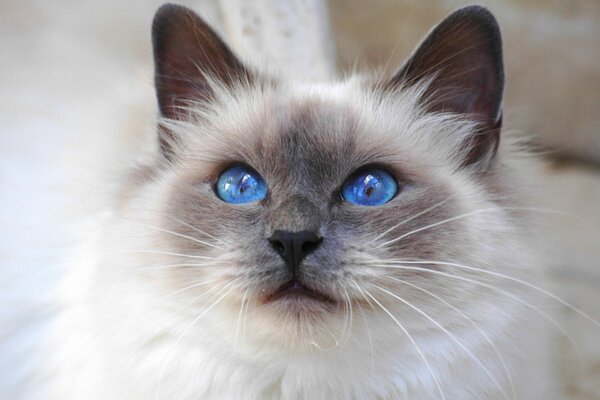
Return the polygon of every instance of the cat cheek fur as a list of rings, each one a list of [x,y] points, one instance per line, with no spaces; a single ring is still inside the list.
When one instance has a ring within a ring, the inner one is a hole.
[[[48,346],[57,363],[50,398],[129,399],[167,398],[180,399],[441,399],[502,399],[514,386],[519,398],[541,399],[530,382],[540,370],[525,349],[536,350],[526,339],[534,332],[527,308],[494,292],[499,282],[463,267],[474,267],[529,278],[538,272],[526,246],[526,218],[517,211],[522,166],[506,141],[498,148],[503,80],[499,36],[493,16],[479,6],[462,9],[440,24],[401,70],[385,83],[357,76],[340,83],[318,84],[285,81],[274,74],[263,77],[244,66],[210,28],[191,11],[170,4],[158,11],[153,31],[157,73],[156,83],[161,114],[159,137],[161,151],[151,163],[141,166],[124,185],[120,202],[103,223],[102,235],[93,241],[95,259],[79,266],[64,281],[66,311],[57,322]],[[265,293],[290,280],[288,269],[267,239],[277,230],[312,230],[324,239],[321,246],[305,258],[299,273],[304,285],[331,298],[331,302],[309,300],[264,302]],[[337,194],[345,179],[363,165],[383,165],[399,179],[402,192],[386,205],[370,208],[343,203]],[[270,186],[267,198],[257,203],[236,205],[223,202],[214,193],[214,182],[224,168],[235,163],[252,166]],[[526,300],[527,293],[510,290]],[[449,36],[452,49],[442,44]]]

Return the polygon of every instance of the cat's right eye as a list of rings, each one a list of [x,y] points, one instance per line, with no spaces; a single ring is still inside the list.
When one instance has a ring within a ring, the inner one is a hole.
[[[268,190],[265,182],[258,172],[246,166],[237,165],[229,168],[223,171],[217,180],[216,186],[215,190],[219,198],[225,202],[235,204],[249,203],[262,200],[266,197]]]

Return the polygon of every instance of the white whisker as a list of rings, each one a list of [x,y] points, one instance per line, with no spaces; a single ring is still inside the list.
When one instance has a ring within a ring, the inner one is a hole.
[[[173,264],[161,265],[145,267],[133,268],[132,271],[149,270],[160,270],[181,267],[206,267],[211,266],[220,267],[225,264],[221,264],[214,262],[208,262],[206,263],[185,263]]]
[[[413,230],[407,233],[401,235],[395,238],[379,244],[374,248],[377,249],[383,247],[401,240],[416,233],[424,231],[432,228],[438,226],[471,216],[485,212],[496,211],[500,209],[500,207],[490,208],[480,209],[463,214],[442,220]]]
[[[172,216],[168,216],[168,217],[177,222],[199,233],[203,234],[208,237],[213,239],[218,242],[224,245],[228,244],[221,239],[219,239],[212,235],[190,224],[176,218]]]
[[[218,281],[218,279],[212,279],[210,280],[204,281],[202,282],[187,286],[183,288],[177,290],[166,295],[160,297],[156,300],[160,301],[164,299],[180,293],[190,289],[193,288],[201,286]]]
[[[365,290],[366,295],[370,297],[389,317],[393,320],[404,333],[410,341],[425,364],[436,386],[442,400],[446,400],[445,396],[441,388],[439,381],[427,359],[415,341],[406,329],[390,311],[386,308],[374,297],[367,291]]]
[[[213,308],[225,298],[233,289],[231,289],[220,297],[208,307],[189,323],[182,332],[177,339],[169,349],[165,358],[163,362],[163,366],[160,372],[155,395],[155,399],[158,400],[160,399],[160,394],[163,377],[170,357],[173,350],[179,343],[191,328],[205,315]],[[216,296],[229,287],[225,286],[214,296]],[[231,283],[236,282],[232,281]]]
[[[347,314],[349,318],[349,323],[348,327],[344,326],[344,333],[342,336],[342,341],[346,341],[350,337],[352,329],[353,321],[353,311],[352,302],[348,293],[346,289],[344,289],[345,294],[346,310]]]
[[[192,255],[174,252],[161,251],[157,250],[134,250],[130,251],[115,253],[116,254],[149,254],[164,255],[181,257],[195,259],[214,260],[216,257],[201,256],[197,255]]]
[[[388,229],[373,239],[367,242],[364,246],[367,246],[378,240],[388,234],[388,233],[418,217],[428,213],[441,206],[455,196],[449,196],[442,201],[415,214],[407,218]]]
[[[202,244],[202,245],[222,250],[226,250],[223,247],[212,244],[193,237],[191,236],[169,230],[144,223],[137,222],[137,224],[149,228],[154,229],[158,231],[170,234],[179,237],[187,239],[196,243]]]
[[[382,287],[373,284],[374,287],[400,301],[414,310],[424,317],[438,328],[444,333],[466,353],[484,372],[500,390],[505,398],[505,399],[509,400],[508,396],[501,385],[489,370],[461,341],[457,339],[455,335],[449,331],[428,314],[408,301]]]
[[[235,351],[237,346],[239,329],[243,311],[245,306],[246,298],[250,289],[246,289],[242,298],[239,314],[238,315],[234,337],[234,338],[233,352],[235,356]]]
[[[510,386],[511,386],[512,398],[516,400],[516,391],[512,377],[506,364],[504,359],[490,337],[475,322],[471,317],[436,294],[424,288],[398,278],[389,276],[389,278],[412,287],[429,295],[444,304],[458,313],[474,327],[478,331],[493,350],[501,363]]]
[[[247,320],[248,312],[250,305],[250,301],[248,300],[244,311],[243,324],[242,331],[242,335],[241,342],[244,343],[245,343],[246,328],[246,324]]]
[[[507,291],[498,288],[480,281],[447,273],[440,271],[419,267],[415,267],[400,265],[372,264],[372,266],[382,268],[390,268],[403,270],[422,271],[464,281],[493,290],[535,311],[545,319],[556,327],[569,341],[578,355],[579,359],[581,359],[581,354],[578,347],[570,334],[554,319],[534,305]]]
[[[179,310],[182,311],[184,310],[193,304],[200,299],[204,297],[218,287],[216,286],[212,288],[211,288],[207,291],[194,298],[190,301],[183,307]],[[224,286],[223,287],[217,294],[221,292],[222,290],[230,287],[235,283],[237,282],[237,279],[230,282]]]
[[[371,372],[371,382],[373,385],[374,379],[374,353],[372,335],[366,316],[362,307],[358,303],[358,307],[361,313],[367,332],[369,343],[370,352]],[[367,301],[373,311],[372,303],[369,298],[365,296],[360,287],[356,281],[352,280],[351,282],[354,284],[361,293],[361,296]]]
[[[375,247],[377,249],[396,242],[416,233],[441,225],[457,220],[481,213],[501,210],[530,211],[552,214],[558,215],[575,219],[582,221],[581,219],[570,214],[555,210],[543,208],[513,206],[515,207],[500,206],[476,210],[440,221],[411,231],[391,240],[381,243]],[[422,211],[390,228],[366,244],[370,244],[384,236],[397,227],[440,206],[450,199],[452,196],[439,203]]]
[[[447,266],[459,268],[487,274],[515,282],[539,292],[551,298],[572,310],[600,329],[600,322],[599,322],[581,310],[565,300],[551,292],[529,282],[502,273],[469,266],[452,262],[425,260],[390,260],[395,263],[410,264],[427,264]]]

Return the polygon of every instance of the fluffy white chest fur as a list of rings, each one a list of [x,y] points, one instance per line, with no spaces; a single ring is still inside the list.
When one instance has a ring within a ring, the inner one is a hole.
[[[160,112],[156,153],[124,175],[112,208],[97,221],[97,232],[65,274],[56,296],[55,312],[34,373],[34,387],[12,390],[18,397],[48,399],[404,399],[417,400],[440,399],[549,399],[543,350],[547,342],[535,314],[551,319],[517,280],[537,278],[541,271],[528,247],[529,225],[523,193],[526,165],[500,137],[502,123],[501,104],[504,80],[500,34],[492,14],[478,6],[457,10],[436,27],[401,69],[389,79],[358,77],[330,84],[299,82],[256,71],[245,65],[197,15],[181,6],[167,5],[158,11],[153,28],[157,94]]]

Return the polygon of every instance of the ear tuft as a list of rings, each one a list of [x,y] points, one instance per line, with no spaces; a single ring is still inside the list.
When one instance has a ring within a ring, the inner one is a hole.
[[[494,155],[498,145],[501,126],[501,107],[504,84],[504,76],[501,34],[495,18],[486,8],[479,6],[467,6],[452,13],[437,26],[430,33],[405,64],[384,86],[390,88],[412,85],[421,82],[429,82],[423,98],[427,110],[435,112],[450,112],[464,115],[478,123],[480,128],[469,144],[470,150],[464,165],[490,159]]]

